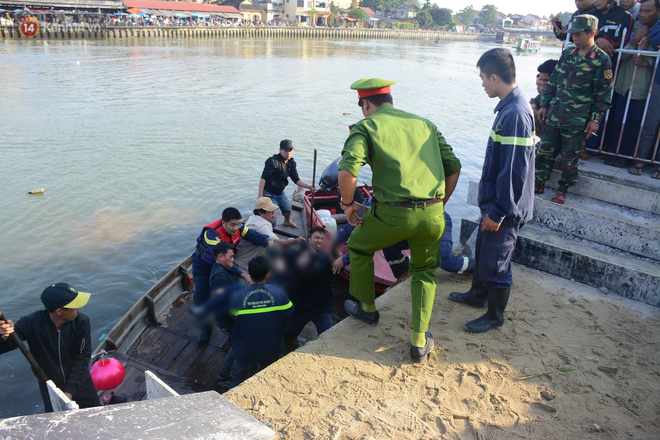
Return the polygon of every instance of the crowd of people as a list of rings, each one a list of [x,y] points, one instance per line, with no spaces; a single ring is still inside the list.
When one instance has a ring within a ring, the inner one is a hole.
[[[67,26],[86,25],[152,27],[212,27],[261,26],[292,26],[296,24],[283,20],[272,20],[265,22],[256,19],[251,21],[241,18],[228,18],[215,14],[199,14],[179,12],[164,13],[158,12],[143,12],[132,14],[123,12],[115,13],[72,11],[52,11],[48,12],[42,11],[17,10],[0,14],[0,25],[11,26],[20,23],[22,16],[37,16],[39,22],[51,25]]]
[[[617,167],[628,167],[630,174],[641,176],[648,160],[660,161],[660,151],[655,153],[660,120],[660,69],[656,69],[658,57],[641,54],[617,53],[617,49],[644,51],[657,51],[660,44],[660,2],[655,0],[613,0],[576,0],[577,11],[572,15],[591,15],[596,21],[593,38],[595,45],[608,56],[608,60],[595,50],[583,51],[591,42],[576,41],[575,36],[557,17],[552,21],[556,36],[575,45],[564,51],[556,69],[549,69],[550,64],[540,66],[537,81],[540,95],[534,104],[538,131],[544,122],[544,117],[551,118],[548,124],[559,130],[548,129],[545,148],[541,142],[542,167],[551,169],[554,155],[551,149],[560,144],[565,167],[576,175],[577,158],[587,159],[602,148],[604,163]],[[576,134],[585,123],[571,115],[575,104],[568,104],[562,116],[549,112],[553,99],[566,103],[577,100],[582,105],[590,105],[595,114],[588,115],[590,126],[587,132],[586,147],[591,152],[583,152],[582,136]],[[600,78],[601,86],[594,94],[585,94],[578,90],[582,81],[597,71],[606,73],[608,77]],[[565,194],[573,179],[569,176],[562,182]],[[656,163],[652,178],[660,180],[660,169]],[[537,178],[537,188],[542,192],[543,182]],[[614,94],[608,87],[614,86]],[[548,177],[546,172],[540,177]]]

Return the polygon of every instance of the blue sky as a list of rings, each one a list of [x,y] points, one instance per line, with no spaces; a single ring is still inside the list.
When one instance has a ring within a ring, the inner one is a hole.
[[[465,7],[472,5],[475,9],[479,9],[486,4],[494,4],[499,11],[510,14],[512,13],[525,14],[530,13],[542,16],[548,16],[551,14],[559,12],[574,12],[576,9],[574,0],[489,0],[451,0],[431,0],[431,3],[436,3],[442,8],[450,8],[456,13]],[[424,0],[420,0],[420,3],[424,4]]]

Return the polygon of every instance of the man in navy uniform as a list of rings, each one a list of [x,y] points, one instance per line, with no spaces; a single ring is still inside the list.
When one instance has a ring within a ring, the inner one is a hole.
[[[466,324],[465,328],[467,332],[481,333],[502,326],[512,283],[511,260],[520,228],[532,218],[534,194],[534,118],[529,103],[515,83],[515,64],[509,49],[492,49],[483,54],[477,63],[484,88],[489,97],[501,99],[495,109],[496,116],[488,142],[479,189],[478,205],[481,211],[481,226],[478,232],[475,250],[476,263],[473,278],[473,287],[466,293],[451,293],[449,299],[476,307],[489,307],[486,314]]]

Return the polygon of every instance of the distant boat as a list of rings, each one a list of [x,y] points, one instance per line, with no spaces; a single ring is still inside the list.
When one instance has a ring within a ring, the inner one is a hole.
[[[516,48],[518,52],[529,53],[535,53],[540,51],[540,41],[536,40],[533,40],[529,38],[519,38]]]

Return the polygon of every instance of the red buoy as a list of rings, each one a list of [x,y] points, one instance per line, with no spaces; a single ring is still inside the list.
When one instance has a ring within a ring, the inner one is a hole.
[[[120,385],[125,377],[126,373],[122,363],[116,359],[112,358],[101,358],[92,365],[90,372],[95,388],[102,390],[111,390]]]

